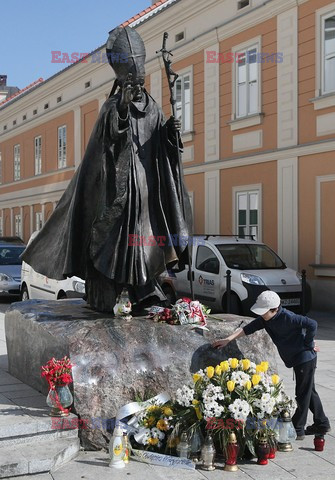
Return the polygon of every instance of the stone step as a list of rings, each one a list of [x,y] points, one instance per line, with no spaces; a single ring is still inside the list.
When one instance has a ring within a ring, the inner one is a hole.
[[[51,417],[44,413],[45,417],[37,417],[32,414],[25,414],[20,410],[11,410],[9,415],[5,416],[0,419],[0,448],[6,446],[27,443],[35,443],[41,440],[48,441],[53,439],[68,438],[78,438],[77,417],[72,414],[65,418]]]
[[[62,466],[69,461],[77,456],[80,446],[79,438],[63,438],[59,439],[45,441],[44,439],[31,445],[27,444],[11,446],[0,447],[0,478],[5,478],[47,472],[52,471]]]

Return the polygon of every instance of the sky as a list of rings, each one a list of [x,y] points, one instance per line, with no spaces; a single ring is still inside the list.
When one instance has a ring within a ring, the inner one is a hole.
[[[90,52],[105,43],[108,37],[108,32],[128,19],[151,5],[151,0],[12,0],[8,1],[0,0],[1,13],[0,28],[2,38],[0,44],[0,74],[7,74],[7,85],[23,88],[40,78],[46,79],[70,64],[64,63],[52,63],[52,51],[66,52],[70,54],[74,52],[85,53]]]

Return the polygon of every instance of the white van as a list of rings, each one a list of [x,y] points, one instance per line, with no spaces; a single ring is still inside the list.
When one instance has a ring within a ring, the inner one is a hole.
[[[85,293],[85,282],[80,278],[75,276],[61,280],[57,280],[49,278],[35,271],[30,265],[25,262],[22,262],[20,296],[22,301],[30,299],[45,299],[54,300],[68,298],[82,298]],[[29,240],[28,245],[37,234],[39,232],[33,232]]]
[[[231,270],[231,313],[251,315],[250,308],[254,303],[258,295],[265,290],[274,290],[281,298],[281,302],[284,307],[297,311],[301,311],[301,300],[302,290],[301,275],[287,266],[274,251],[263,243],[250,239],[240,238],[233,236],[193,236],[192,263],[192,272],[193,286],[195,298],[215,311],[226,311],[226,271]],[[163,273],[158,279],[170,303],[175,303],[176,299],[183,296],[190,296],[189,270],[187,265],[185,270],[179,271],[177,267]],[[310,309],[311,299],[311,291],[307,283],[306,294],[306,312]]]

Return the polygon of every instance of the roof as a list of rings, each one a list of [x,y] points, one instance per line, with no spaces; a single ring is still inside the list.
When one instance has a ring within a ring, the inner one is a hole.
[[[158,13],[162,10],[169,6],[173,3],[175,3],[180,0],[160,0],[155,3],[128,20],[121,24],[122,27],[130,26],[134,27],[143,22],[154,15]]]
[[[121,24],[121,26],[126,27],[126,26],[135,27],[139,24],[144,22],[148,20],[153,16],[160,13],[164,9],[175,3],[179,2],[181,0],[160,0],[155,3],[137,14]],[[6,108],[8,103],[18,100],[22,96],[28,93],[32,90],[51,80],[59,75],[65,71],[71,68],[75,65],[99,50],[105,46],[105,43],[91,52],[87,54],[87,56],[68,66],[58,72],[45,80],[41,78],[26,87],[10,97],[0,103],[0,109]]]
[[[39,78],[39,79],[22,89],[18,91],[6,99],[1,102],[0,103],[0,107],[7,103],[13,101],[11,100],[15,99],[25,93],[29,90],[33,89],[33,88],[42,83],[43,83],[43,78]]]

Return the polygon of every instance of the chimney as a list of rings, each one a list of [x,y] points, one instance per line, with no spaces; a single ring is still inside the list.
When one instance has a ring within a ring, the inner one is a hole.
[[[6,87],[7,83],[7,75],[0,75],[0,87]]]

